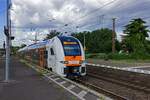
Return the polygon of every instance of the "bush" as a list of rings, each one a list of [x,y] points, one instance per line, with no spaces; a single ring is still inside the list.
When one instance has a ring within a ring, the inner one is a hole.
[[[97,53],[94,53],[90,54],[86,54],[86,58],[95,58],[99,55]]]
[[[133,53],[131,54],[133,58],[139,60],[137,59],[147,60],[145,59],[150,59],[150,54],[144,53]]]
[[[108,59],[123,60],[121,59],[132,59],[131,55],[123,53],[122,54],[114,53],[116,54],[111,53],[109,54],[108,55]]]
[[[90,54],[86,54],[86,58],[90,58],[103,59],[107,59],[107,54],[103,53],[94,53]]]
[[[107,60],[108,59],[108,55],[104,53],[99,53],[97,56],[98,59],[102,59]]]

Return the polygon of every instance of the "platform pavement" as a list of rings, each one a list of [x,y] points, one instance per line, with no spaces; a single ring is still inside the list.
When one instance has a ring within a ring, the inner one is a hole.
[[[78,100],[78,98],[77,98],[73,95],[62,88],[58,86],[54,83],[45,79],[38,73],[32,69],[28,67],[24,64],[20,62],[19,63],[19,59],[13,57],[11,61],[10,78],[12,81],[8,84],[7,84],[3,82],[4,78],[4,65],[5,67],[4,59],[0,59],[0,100]]]

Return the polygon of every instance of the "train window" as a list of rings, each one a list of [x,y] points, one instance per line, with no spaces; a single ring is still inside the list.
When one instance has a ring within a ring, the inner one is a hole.
[[[44,58],[47,59],[48,57],[48,53],[46,49],[44,52]]]
[[[53,48],[50,48],[51,55],[54,55],[54,51]]]
[[[67,56],[74,56],[81,55],[81,50],[79,45],[64,45],[64,49],[66,57]]]

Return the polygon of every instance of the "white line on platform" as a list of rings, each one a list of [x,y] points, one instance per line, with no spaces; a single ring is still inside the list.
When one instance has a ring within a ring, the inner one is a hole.
[[[50,78],[57,76],[55,75],[51,75],[48,77],[52,77]]]
[[[66,87],[70,90],[76,87],[75,85],[71,85],[68,87]]]
[[[68,82],[65,81],[60,82],[61,86],[62,85],[66,83]]]
[[[48,73],[44,75],[50,76],[54,74]]]
[[[58,85],[65,89],[77,97],[82,100],[86,100],[85,99],[81,97],[77,94],[64,86],[56,81],[50,77],[44,76],[46,77],[54,82]]]
[[[87,91],[82,90],[78,95],[83,98],[87,93]]]
[[[55,78],[54,80],[56,81],[60,79],[61,78]]]
[[[129,69],[142,68],[150,68],[150,66],[137,66],[135,67],[127,67],[124,69]]]

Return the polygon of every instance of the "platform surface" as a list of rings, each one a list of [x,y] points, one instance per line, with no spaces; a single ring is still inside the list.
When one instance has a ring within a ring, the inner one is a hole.
[[[43,76],[38,73],[31,68],[28,67],[24,64],[18,61],[20,60],[12,56],[11,60],[10,76],[11,81],[9,82],[11,83],[7,83],[3,82],[4,78],[4,73],[5,59],[1,58],[0,61],[0,100],[77,100],[79,99],[64,89],[55,84],[54,82],[44,79]]]

